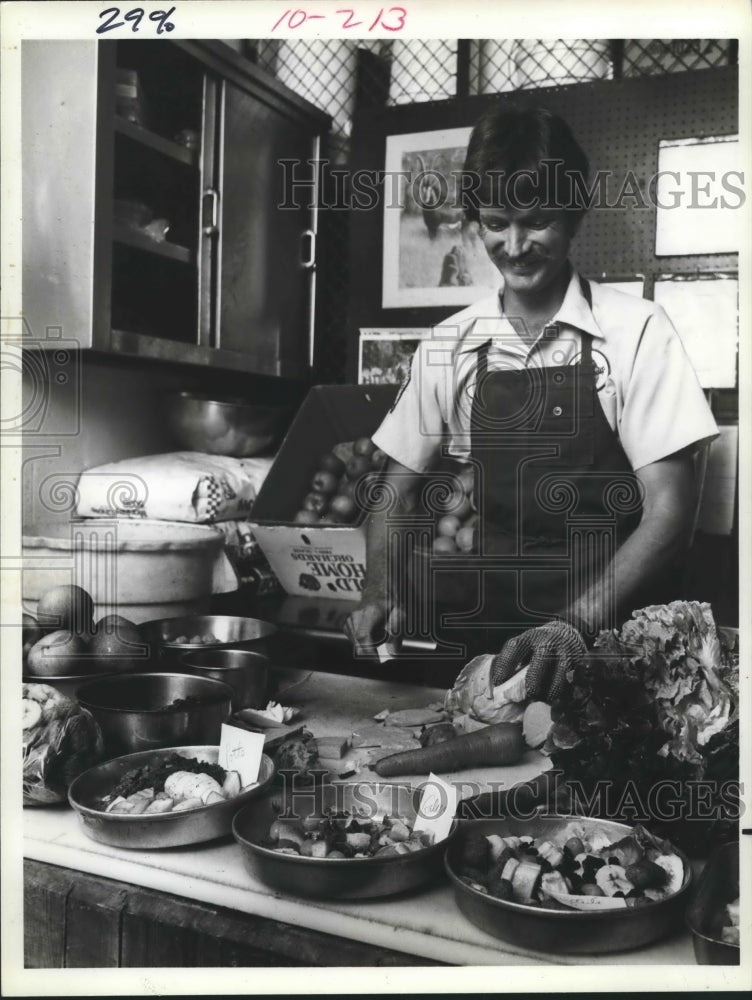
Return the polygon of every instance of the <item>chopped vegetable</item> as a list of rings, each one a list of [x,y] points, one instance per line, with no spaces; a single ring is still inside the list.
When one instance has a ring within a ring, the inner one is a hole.
[[[268,843],[262,843],[278,852],[325,860],[397,856],[424,849],[433,843],[433,834],[411,831],[402,818],[386,816],[378,822],[349,811],[344,813],[329,810],[322,815],[312,815],[301,820],[279,818],[271,824]]]
[[[105,811],[117,814],[140,815],[150,815],[184,811],[218,803],[237,796],[241,791],[240,775],[234,771],[225,772],[224,768],[193,758],[184,758],[177,754],[173,754],[150,765],[130,770],[121,779],[110,794],[103,798]]]
[[[581,824],[572,822],[562,831],[548,838],[501,837],[493,834],[482,837],[469,831],[460,848],[458,876],[478,890],[525,905],[550,907],[556,909],[586,909],[641,905],[665,898],[679,891],[684,884],[685,874],[683,861],[667,842],[655,837],[641,826],[636,826],[629,836],[609,844],[603,844],[604,833],[596,829],[587,832]],[[625,868],[617,863],[617,853],[638,855],[643,859]],[[574,857],[569,845],[583,847],[583,852]],[[656,861],[649,861],[645,856],[648,851],[655,853]],[[604,902],[592,903],[591,897],[601,897]],[[627,851],[627,841],[633,842],[634,850]],[[499,843],[503,844],[503,853],[497,854]],[[485,852],[480,844],[483,839],[486,843]]]

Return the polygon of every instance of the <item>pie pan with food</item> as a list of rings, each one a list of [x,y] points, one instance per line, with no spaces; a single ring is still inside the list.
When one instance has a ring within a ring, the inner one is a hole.
[[[240,846],[246,867],[251,874],[273,888],[291,895],[343,900],[380,897],[409,892],[429,883],[435,883],[443,879],[442,858],[457,829],[454,821],[447,838],[431,843],[427,836],[422,843],[412,827],[419,812],[423,790],[378,782],[355,784],[335,783],[306,788],[301,794],[269,795],[239,811],[232,820],[233,835]],[[270,833],[277,822],[299,828],[296,835],[300,841],[307,830],[330,817],[346,825],[355,817],[354,827],[373,829],[374,850],[382,850],[377,842],[380,835],[384,846],[391,843],[390,831],[411,844],[402,851],[394,845],[377,856],[360,856],[365,848],[353,847],[348,858],[338,849],[329,856],[306,856],[287,846],[284,836],[274,844]]]
[[[457,906],[470,922],[490,934],[517,946],[545,953],[592,954],[625,951],[653,943],[681,924],[692,877],[688,858],[674,846],[653,838],[660,848],[634,846],[640,828],[606,820],[576,816],[547,815],[542,812],[528,819],[500,818],[461,821],[459,833],[445,853],[445,868],[452,882]],[[636,890],[623,873],[636,863],[650,872],[657,859],[664,865],[670,856],[669,872],[661,888]],[[572,888],[557,879],[568,863],[584,873],[589,885]],[[480,839],[490,840],[501,854],[496,861],[476,861],[473,854]],[[580,856],[562,850],[578,829],[587,847]],[[609,868],[597,878],[596,863]],[[515,840],[522,838],[525,846],[513,851]],[[542,889],[544,875],[552,895]],[[523,859],[508,866],[508,859]]]
[[[145,751],[117,758],[91,768],[76,778],[69,788],[69,802],[77,813],[85,833],[93,840],[120,848],[145,849],[175,847],[198,843],[230,835],[233,814],[263,794],[273,780],[275,768],[273,762],[267,755],[263,755],[257,782],[225,798],[195,807],[161,812],[122,813],[108,810],[114,791],[126,776],[134,774],[138,769],[159,767],[163,761],[174,755],[217,766],[219,747],[215,745],[199,745]]]

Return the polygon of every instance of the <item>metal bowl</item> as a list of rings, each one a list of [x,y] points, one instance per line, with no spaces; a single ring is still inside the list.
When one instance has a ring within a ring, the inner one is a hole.
[[[236,811],[264,793],[275,775],[273,760],[263,754],[257,786],[231,799],[184,812],[133,816],[103,812],[102,800],[129,770],[154,763],[158,759],[172,753],[217,764],[219,746],[196,745],[152,750],[124,756],[89,769],[71,783],[68,794],[70,804],[76,811],[85,833],[92,839],[115,847],[139,849],[176,847],[228,836],[231,832],[232,818]]]
[[[274,637],[277,633],[277,626],[270,622],[254,618],[220,615],[191,616],[151,620],[138,626],[145,641],[150,644],[153,658],[166,658],[177,663],[185,653],[226,648],[254,650],[265,654],[269,651]],[[212,634],[219,640],[213,643],[174,642],[176,638]]]
[[[99,680],[122,675],[115,673],[91,673],[83,675],[55,676],[23,676],[22,681],[26,684],[45,684],[54,688],[63,695],[73,700],[77,700],[77,693],[79,688],[95,679]]]
[[[188,673],[220,681],[230,686],[233,690],[232,708],[233,712],[243,708],[264,708],[267,704],[269,692],[269,673],[270,661],[263,653],[253,650],[221,647],[223,648],[209,648],[183,654],[180,660],[180,668]]]
[[[165,410],[168,423],[179,446],[195,451],[225,456],[246,457],[256,455],[271,447],[277,440],[290,413],[289,406],[269,404],[254,404],[238,399],[215,400],[197,393],[184,391],[168,394],[165,400]]]
[[[241,849],[246,868],[252,875],[273,888],[291,895],[335,899],[356,899],[382,897],[407,892],[442,878],[442,857],[447,844],[456,833],[456,824],[448,839],[409,854],[383,858],[319,859],[283,854],[261,845],[282,808],[282,799],[271,795],[236,813],[232,826],[232,832]],[[410,826],[417,815],[422,791],[405,786],[380,783],[360,783],[356,785],[336,784],[321,785],[291,793],[282,812],[303,818],[332,806],[339,810],[354,807],[374,816],[398,815]]]
[[[521,947],[545,953],[578,954],[597,954],[630,950],[656,941],[680,924],[687,900],[692,877],[688,859],[680,850],[674,849],[684,863],[685,878],[681,890],[666,899],[636,908],[590,911],[567,911],[535,907],[496,898],[472,888],[458,876],[463,837],[470,831],[474,833],[540,837],[551,839],[573,821],[604,832],[615,841],[631,833],[631,828],[624,824],[598,819],[586,819],[580,816],[549,816],[541,814],[528,820],[517,820],[511,818],[461,821],[460,834],[446,852],[445,867],[453,884],[457,905],[470,922],[491,935]]]
[[[725,923],[725,906],[739,897],[739,841],[733,841],[721,845],[712,853],[698,880],[697,888],[686,914],[685,920],[692,934],[694,950],[697,963],[703,965],[740,965],[740,947],[721,940],[721,929]]]
[[[222,722],[227,720],[231,711],[232,689],[219,681],[177,673],[143,673],[115,676],[97,680],[84,685],[77,691],[78,703],[89,710],[102,730],[106,755],[110,757],[169,747],[202,744],[219,744]],[[168,707],[175,699],[198,698],[200,702],[176,708]]]

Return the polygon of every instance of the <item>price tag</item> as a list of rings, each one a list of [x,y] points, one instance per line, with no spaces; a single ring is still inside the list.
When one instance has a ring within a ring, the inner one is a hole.
[[[623,909],[628,906],[626,898],[610,896],[591,896],[576,894],[565,894],[550,890],[545,890],[547,895],[565,905],[581,911],[589,911]]]
[[[435,843],[445,839],[449,833],[457,810],[457,789],[452,785],[431,772],[426,783],[422,787],[423,791],[417,816],[413,828],[414,832],[433,832]]]
[[[265,740],[265,735],[261,733],[255,733],[224,723],[221,728],[221,737],[218,756],[218,762],[220,766],[229,771],[236,770],[240,775],[241,787],[257,782]]]

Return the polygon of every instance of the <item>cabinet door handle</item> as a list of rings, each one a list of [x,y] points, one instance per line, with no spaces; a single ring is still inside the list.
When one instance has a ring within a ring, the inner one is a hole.
[[[205,209],[205,198],[211,198],[211,221],[209,225],[204,224],[202,228],[204,235],[210,236],[218,233],[219,197],[218,192],[214,189],[208,189],[202,194],[202,199]],[[201,211],[205,221],[206,216],[205,211]]]
[[[305,269],[311,270],[315,268],[316,259],[316,233],[311,229],[306,229],[302,231],[300,241],[300,265]],[[304,258],[304,250],[306,242],[308,240],[308,255]]]

